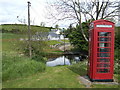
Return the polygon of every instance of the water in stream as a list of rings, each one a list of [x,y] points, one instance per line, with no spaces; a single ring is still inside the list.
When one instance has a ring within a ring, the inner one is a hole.
[[[63,65],[70,65],[76,63],[77,63],[83,60],[83,58],[79,55],[62,55],[64,56],[60,56],[55,58],[49,58],[47,63],[46,61],[46,65],[48,66],[52,66]]]

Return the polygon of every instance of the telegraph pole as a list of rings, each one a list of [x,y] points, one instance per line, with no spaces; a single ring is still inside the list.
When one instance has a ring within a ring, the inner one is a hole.
[[[65,28],[64,30],[64,55],[65,53]],[[64,66],[65,64],[65,55],[64,57]]]
[[[29,56],[31,59],[32,54],[31,41],[31,36],[30,23],[30,8],[31,4],[28,0],[27,4],[28,2],[28,40],[29,52]]]

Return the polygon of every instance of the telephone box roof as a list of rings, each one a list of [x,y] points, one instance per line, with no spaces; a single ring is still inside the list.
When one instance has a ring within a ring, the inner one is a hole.
[[[109,22],[113,24],[115,24],[115,23],[107,20],[101,19],[97,20],[96,20],[91,23],[103,22],[104,21],[105,22]]]

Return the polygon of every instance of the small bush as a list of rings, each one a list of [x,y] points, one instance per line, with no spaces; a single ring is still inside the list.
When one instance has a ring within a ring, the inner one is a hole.
[[[42,41],[31,41],[32,55],[33,56],[37,56],[35,55],[40,56],[44,56],[43,47],[44,49],[47,45],[44,41],[40,40]],[[19,44],[19,50],[23,51],[24,54],[28,56],[29,56],[29,47],[28,42],[24,41],[21,41]]]
[[[43,52],[43,48],[44,48],[48,45],[43,41],[31,41],[32,55],[32,59],[36,61],[45,63],[46,61],[45,55],[46,57],[46,55],[44,51]],[[23,42],[20,42],[19,46],[19,50],[20,50],[27,56],[29,56],[29,50],[28,43],[25,41],[21,41]]]
[[[74,64],[68,67],[69,69],[78,74],[82,76],[87,75],[87,66],[86,62],[88,61],[84,61],[80,62],[76,64]]]
[[[46,63],[47,59],[48,58],[41,56],[36,56],[38,55],[34,56],[33,55],[32,59],[39,62]]]
[[[115,53],[114,62],[114,73],[116,74],[120,74],[120,60],[119,62],[120,58],[119,54],[120,50],[119,49],[115,49]]]
[[[4,81],[9,79],[13,79],[21,77],[28,76],[35,73],[39,72],[43,72],[45,69],[45,64],[41,62],[38,62],[34,60],[29,60],[31,59],[16,56],[12,57],[12,56],[3,55],[3,59],[2,68],[3,71],[2,76],[2,80]]]

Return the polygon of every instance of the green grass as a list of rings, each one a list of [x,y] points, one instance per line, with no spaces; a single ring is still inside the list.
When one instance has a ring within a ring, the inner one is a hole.
[[[3,24],[5,25],[0,25],[1,28],[2,26],[2,29],[9,31],[16,30],[20,30],[22,32],[27,32],[28,31],[27,27],[28,29],[27,25],[19,24]],[[49,31],[49,27],[47,27],[35,26],[31,25],[31,31],[35,31],[36,32],[37,31],[42,32],[46,32],[47,31],[48,32]]]
[[[84,84],[82,84],[79,78],[81,76],[82,76],[86,75],[87,69],[86,71],[86,66],[85,62],[80,62],[80,63],[69,66],[62,66],[50,67],[46,67],[46,70],[44,72],[40,73],[39,72],[35,74],[24,78],[20,78],[11,80],[6,80],[8,81],[3,82],[3,88],[86,88]],[[118,85],[104,85],[98,84],[94,84],[90,87],[93,88],[118,88]]]
[[[57,48],[52,48],[48,46],[48,47],[45,48],[44,51],[46,55],[53,54],[61,54],[59,55],[63,54],[64,51],[62,51]]]
[[[4,32],[3,37],[2,43],[3,47],[2,46],[3,52],[3,81],[3,88],[85,88],[85,86],[81,83],[80,79],[78,79],[79,76],[83,76],[87,74],[87,71],[86,66],[87,68],[86,62],[80,62],[80,63],[69,66],[62,66],[50,67],[46,67],[46,70],[43,63],[32,60],[31,60],[27,57],[20,51],[18,51],[18,46],[20,43],[18,42],[19,36],[15,34],[6,33],[6,35]],[[117,88],[117,85],[103,85],[95,84],[90,88]],[[115,77],[118,81],[118,78],[120,78],[116,73],[115,75]],[[13,40],[15,36],[18,39]],[[45,68],[45,71],[41,71],[44,70]]]
[[[21,37],[25,37],[27,35],[19,34],[7,33],[2,33],[2,39],[20,39]]]
[[[44,48],[45,53],[48,54],[54,53],[55,54],[62,54],[64,52],[60,50],[56,47],[55,48],[49,47],[52,45],[61,44],[63,43],[56,40],[51,40],[49,41],[45,41],[45,42],[47,45],[48,46]]]
[[[74,64],[68,67],[69,69],[73,71],[73,72],[79,74],[77,75],[83,76],[87,75],[87,67],[86,69],[87,65],[85,64],[86,62],[85,60],[84,62],[80,62],[76,64]]]
[[[23,51],[24,52],[25,51],[19,50],[20,48],[18,47],[22,44],[21,43],[19,40],[20,36],[21,37],[23,36],[18,34],[5,33],[3,34],[2,45],[2,72],[3,70],[2,76],[3,74],[2,80],[5,81],[11,79],[12,79],[28,76],[34,74],[38,72],[41,72],[45,70],[45,63],[41,62],[38,62],[33,59],[33,60],[24,55]]]
[[[65,40],[65,43],[69,43],[70,41],[69,40]],[[63,41],[64,43],[64,40],[60,40]]]
[[[118,85],[106,85],[98,84],[94,84],[93,83],[92,88],[119,88]]]
[[[26,57],[25,59],[25,57],[17,56],[9,56],[6,54],[2,56],[3,61],[2,62],[2,69],[3,73],[2,74],[2,79],[3,81],[11,79],[15,79],[16,78],[28,76],[34,74],[38,72],[41,72],[45,70],[45,64],[41,63],[42,62],[37,62],[34,60],[30,60],[30,59]]]
[[[65,66],[59,66],[55,67],[47,67],[46,71],[45,72],[36,74],[26,78],[23,78],[9,81],[9,80],[5,82],[3,82],[3,88],[84,88],[84,85],[80,83],[80,82],[77,77],[78,77],[78,74],[77,74],[73,72]]]
[[[120,74],[114,74],[114,77],[115,81],[120,83]]]
[[[20,41],[18,40],[23,36],[21,35],[9,33],[3,33],[2,36],[2,50],[3,54],[4,52],[11,55],[11,53],[13,57],[14,56],[18,55],[19,51],[18,53],[18,45],[20,45]]]
[[[61,44],[62,43],[56,40],[49,40],[51,41],[47,41],[45,42],[49,45]]]
[[[52,51],[58,53],[63,53],[65,51]]]

